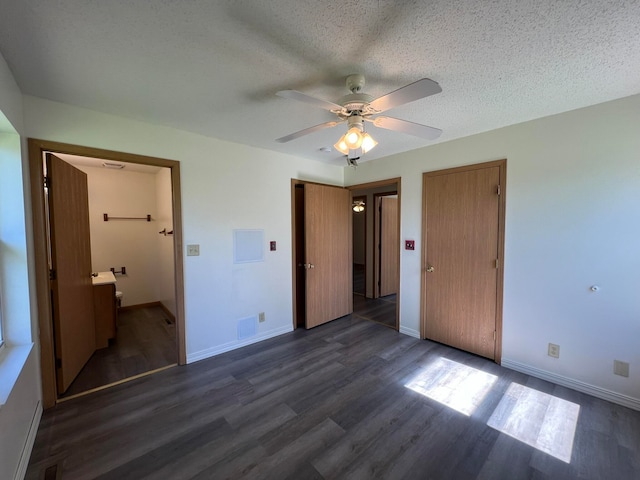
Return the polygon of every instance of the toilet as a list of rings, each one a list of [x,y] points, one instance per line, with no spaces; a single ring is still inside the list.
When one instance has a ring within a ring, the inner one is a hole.
[[[117,308],[120,308],[122,305],[123,292],[121,291],[117,291],[115,292],[116,304]]]

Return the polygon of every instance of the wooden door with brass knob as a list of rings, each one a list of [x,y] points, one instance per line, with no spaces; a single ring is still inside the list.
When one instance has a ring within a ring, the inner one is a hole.
[[[51,154],[46,154],[49,223],[50,227],[51,268],[50,283],[51,287],[56,361],[56,373],[58,394],[65,392],[89,359],[96,349],[90,242],[88,194],[87,175],[83,172]]]
[[[311,328],[351,313],[353,308],[352,289],[351,208],[350,192],[343,188],[309,183],[304,186],[305,261],[303,265],[306,278],[306,304],[305,327]]]
[[[504,183],[506,160],[441,171],[425,173],[423,179],[423,226],[424,248],[423,254],[422,331],[423,337],[499,361],[501,345],[502,275],[502,255],[504,232]]]

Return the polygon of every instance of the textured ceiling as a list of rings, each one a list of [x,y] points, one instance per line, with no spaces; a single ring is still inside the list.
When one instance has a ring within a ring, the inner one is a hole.
[[[328,112],[275,96],[275,91],[291,88],[335,102],[347,92],[343,82],[349,73],[364,73],[367,79],[365,91],[376,97],[426,76],[440,83],[443,93],[388,111],[389,115],[443,129],[440,142],[633,94],[640,93],[640,5],[638,1],[547,0],[512,1],[504,0],[483,1],[287,0],[260,1],[162,0],[0,0],[0,49],[23,93],[87,108],[330,163],[344,164],[339,152],[321,153],[320,148],[332,145],[343,132],[342,126],[317,132],[283,145],[273,139],[333,119]],[[366,156],[372,159],[424,146],[433,142],[368,126],[368,131],[381,143]]]

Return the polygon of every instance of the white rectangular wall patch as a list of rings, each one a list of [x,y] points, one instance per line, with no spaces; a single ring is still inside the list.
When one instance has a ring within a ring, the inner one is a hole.
[[[264,261],[264,230],[260,229],[237,229],[233,231],[234,237],[234,263],[237,264],[241,263],[262,262]]]

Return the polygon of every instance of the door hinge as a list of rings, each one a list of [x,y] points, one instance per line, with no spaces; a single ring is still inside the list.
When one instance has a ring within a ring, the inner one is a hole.
[[[495,267],[497,270],[500,266],[499,263],[499,259],[496,259],[495,262]]]
[[[496,336],[496,332],[494,329],[493,336],[495,342],[496,338],[497,334]]]
[[[47,175],[48,176],[44,176],[44,187],[49,188],[51,184],[51,178]]]
[[[497,188],[497,195],[500,196],[501,194],[501,187],[498,183]]]
[[[56,271],[54,269],[50,269],[49,274],[49,279],[52,280],[56,280]]]
[[[56,368],[62,368],[62,363],[60,358],[56,358],[55,362]]]

